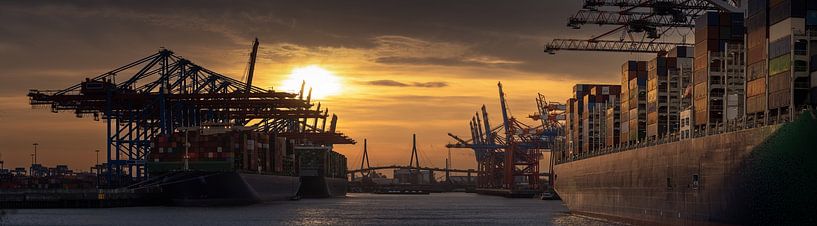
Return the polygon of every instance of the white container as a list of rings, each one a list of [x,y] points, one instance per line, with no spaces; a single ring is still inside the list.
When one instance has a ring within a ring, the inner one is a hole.
[[[769,41],[773,42],[788,35],[796,34],[800,34],[804,33],[805,29],[805,18],[788,18],[775,24],[770,26],[769,31]]]

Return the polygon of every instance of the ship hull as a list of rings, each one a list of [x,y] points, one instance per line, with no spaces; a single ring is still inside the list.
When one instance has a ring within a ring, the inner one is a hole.
[[[813,214],[817,208],[813,200],[817,200],[817,124],[813,115],[806,113],[793,122],[782,125],[767,126],[611,153],[554,165],[555,190],[570,210],[574,212],[628,219],[637,222],[655,224],[697,224],[701,223],[752,224],[814,224],[817,220]]]
[[[302,197],[309,198],[322,198],[341,197],[345,197],[347,192],[348,182],[345,178],[337,178],[313,176],[302,176],[301,179],[302,185],[299,193]]]
[[[243,180],[253,191],[253,198],[258,201],[268,201],[287,200],[297,195],[298,190],[301,186],[301,183],[298,177],[288,176],[280,176],[257,174],[240,173],[240,175]]]
[[[172,205],[189,206],[247,205],[261,202],[287,200],[299,197],[314,198],[342,197],[346,195],[347,181],[341,178],[309,177],[283,176],[259,174],[230,172],[214,172],[192,171],[190,172],[178,172],[168,178],[162,186],[163,192]]]

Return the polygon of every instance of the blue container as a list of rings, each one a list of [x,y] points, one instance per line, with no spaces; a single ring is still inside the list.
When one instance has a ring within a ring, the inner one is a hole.
[[[768,53],[768,57],[771,59],[791,52],[791,36],[787,36],[783,38],[780,38],[782,39],[772,41],[769,45]]]
[[[733,25],[736,22],[742,22],[744,19],[744,14],[742,13],[731,13],[731,21],[733,21]]]
[[[750,16],[754,15],[758,13],[765,12],[768,10],[767,6],[769,1],[765,0],[749,0],[748,3],[748,7],[747,12]]]
[[[774,24],[781,21],[791,17],[798,18],[806,18],[806,0],[783,0],[782,2],[774,6],[769,9],[769,20],[770,24]]]
[[[817,86],[816,88],[812,88],[811,91],[811,101],[813,105],[816,104],[817,104]]]
[[[721,52],[725,51],[725,47],[728,41],[729,40],[719,40],[717,50]]]
[[[806,14],[806,24],[810,26],[814,26],[817,25],[817,10],[808,10]],[[817,1],[813,4],[817,5]]]
[[[813,63],[816,62],[817,62],[817,55],[813,55],[810,57],[810,61],[812,62],[810,65],[810,71],[812,72],[817,71],[817,63]]]
[[[720,17],[719,13],[715,12],[707,12],[706,17],[705,15],[706,19],[707,26],[718,26],[720,23]]]
[[[744,35],[746,32],[745,28],[742,26],[738,27],[732,27],[731,30],[731,35],[729,38],[729,39],[736,40],[742,40],[744,37]]]
[[[731,39],[732,35],[732,29],[729,27],[720,27],[719,32],[719,39]]]

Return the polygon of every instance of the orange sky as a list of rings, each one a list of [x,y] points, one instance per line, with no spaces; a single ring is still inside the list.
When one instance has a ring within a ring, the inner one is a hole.
[[[104,149],[104,124],[87,118],[79,119],[70,113],[53,114],[47,109],[31,109],[25,96],[29,89],[61,89],[148,55],[164,47],[202,66],[238,79],[242,77],[252,39],[257,36],[261,41],[254,85],[278,88],[294,68],[316,65],[337,75],[342,81],[341,93],[319,100],[339,117],[338,129],[359,141],[360,145],[340,145],[335,148],[348,157],[350,165],[358,165],[364,137],[369,139],[370,157],[374,165],[407,164],[410,154],[411,133],[417,133],[422,164],[443,168],[449,132],[467,137],[468,120],[482,104],[487,104],[493,123],[499,122],[497,82],[503,81],[512,114],[521,119],[535,111],[534,99],[539,91],[554,101],[564,102],[576,82],[617,83],[620,64],[631,55],[568,53],[551,56],[542,52],[542,46],[551,39],[571,34],[586,35],[564,27],[565,18],[580,7],[577,2],[521,1],[517,2],[471,1],[466,5],[441,1],[393,2],[369,1],[329,2],[307,1],[282,1],[273,3],[241,2],[228,4],[204,1],[192,6],[172,2],[162,8],[154,8],[151,2],[123,3],[74,4],[57,1],[37,4],[25,2],[0,2],[0,69],[0,138],[0,152],[7,167],[29,165],[33,142],[40,143],[40,162],[47,165],[68,164],[73,168],[88,169],[94,162],[94,149]],[[474,168],[476,163],[470,150],[452,150],[454,166],[458,168]]]

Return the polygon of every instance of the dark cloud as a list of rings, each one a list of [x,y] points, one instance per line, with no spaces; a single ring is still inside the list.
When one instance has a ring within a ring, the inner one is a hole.
[[[365,83],[369,85],[380,86],[405,87],[413,87],[434,88],[440,88],[449,86],[447,82],[421,82],[405,83],[393,80],[376,80],[370,81]]]
[[[282,46],[280,51],[297,52],[299,47],[318,48],[372,49],[378,45],[374,38],[387,35],[408,37],[431,42],[444,42],[462,45],[469,51],[462,56],[429,57],[416,57],[399,55],[377,55],[373,61],[386,64],[459,66],[496,66],[531,73],[548,74],[550,79],[593,79],[608,78],[614,82],[616,68],[630,55],[573,53],[565,52],[553,57],[543,53],[543,45],[553,38],[585,38],[596,32],[589,26],[580,30],[569,29],[564,26],[566,19],[581,7],[581,1],[545,1],[535,0],[501,1],[477,0],[468,2],[431,0],[403,1],[385,0],[322,1],[318,0],[246,1],[225,2],[217,1],[197,1],[194,5],[184,1],[147,1],[128,2],[83,1],[79,2],[51,1],[7,1],[0,4],[0,55],[13,56],[18,60],[0,62],[2,68],[42,66],[42,62],[65,68],[99,67],[105,62],[126,62],[164,46],[191,58],[200,57],[207,61],[199,63],[211,67],[229,65],[240,62],[224,62],[224,56],[242,56],[253,37],[260,37],[263,47],[278,43],[289,43]],[[298,54],[275,54],[274,57],[288,57],[295,58],[303,56]],[[86,59],[103,56],[97,60]]]
[[[403,87],[410,86],[407,84],[392,80],[376,80],[374,81],[370,81],[366,83],[370,85],[381,86],[388,86]]]
[[[448,86],[448,83],[444,82],[416,82],[415,81],[414,86],[418,87],[431,88],[439,88]]]
[[[83,153],[105,143],[82,142],[82,147],[57,139],[74,139],[53,128],[54,123],[73,120],[71,114],[51,114],[46,111],[32,117],[25,95],[29,89],[60,89],[155,53],[161,47],[169,48],[177,54],[209,69],[239,78],[252,40],[257,36],[262,42],[258,60],[278,68],[288,67],[287,63],[314,56],[318,64],[323,59],[358,57],[353,65],[374,66],[378,72],[394,70],[415,70],[411,66],[433,69],[437,66],[444,66],[438,80],[447,81],[453,79],[499,77],[504,80],[513,80],[515,76],[542,75],[541,79],[560,79],[596,82],[616,82],[621,63],[634,55],[622,54],[593,54],[573,52],[559,52],[555,57],[543,53],[543,45],[554,38],[589,38],[594,32],[588,28],[573,31],[564,26],[568,17],[581,7],[581,1],[553,1],[531,0],[500,1],[492,0],[455,1],[433,0],[287,0],[265,1],[244,0],[228,1],[204,0],[195,2],[168,0],[119,1],[0,1],[0,89],[0,97],[3,120],[16,123],[0,134],[8,150],[28,150],[31,142],[65,144],[67,154]],[[364,121],[384,117],[402,122],[408,118],[403,113],[428,108],[422,115],[412,114],[431,124],[445,114],[449,118],[469,118],[470,112],[485,102],[496,103],[496,97],[484,98],[466,96],[437,99],[425,96],[402,96],[392,101],[381,102],[394,108],[382,109],[369,108],[370,102],[361,102],[346,111],[361,111],[344,116]],[[435,82],[382,80],[368,85],[389,85],[393,87],[448,87],[448,82]],[[509,73],[470,73],[481,69],[499,67]],[[448,128],[426,127],[443,135]],[[104,130],[95,123],[99,127],[86,129],[97,133]],[[133,74],[121,73],[118,78],[127,78]],[[21,164],[28,154],[19,154]],[[84,138],[96,138],[104,135],[95,134]],[[460,109],[452,109],[451,105],[462,105]],[[51,121],[44,122],[43,117],[53,117]],[[73,125],[64,128],[84,128]]]
[[[384,64],[407,65],[428,65],[451,66],[466,66],[470,65],[473,66],[478,64],[476,63],[466,62],[462,60],[458,59],[454,59],[431,57],[424,58],[414,57],[394,57],[388,56],[386,57],[379,57],[373,60],[376,62]]]

